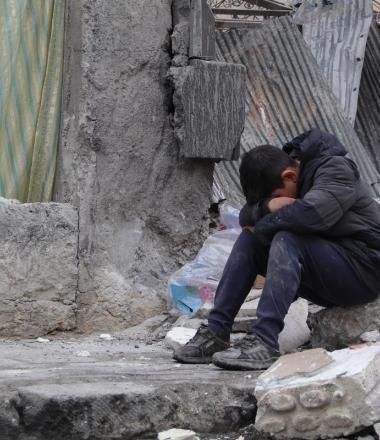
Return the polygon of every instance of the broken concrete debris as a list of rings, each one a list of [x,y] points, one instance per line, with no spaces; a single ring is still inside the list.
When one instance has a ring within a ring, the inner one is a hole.
[[[233,160],[239,158],[240,146],[240,138],[244,127],[245,117],[245,76],[246,70],[243,65],[235,64],[203,61],[194,59],[188,67],[171,67],[169,77],[174,87],[174,104],[175,108],[174,123],[174,131],[180,146],[181,154],[187,158],[200,158],[218,160]]]
[[[258,378],[255,390],[255,395],[258,401],[258,411],[256,419],[256,427],[260,430],[271,433],[277,438],[287,439],[291,438],[316,439],[332,436],[349,435],[364,427],[370,426],[380,421],[380,395],[379,390],[380,344],[359,346],[354,349],[350,348],[329,353],[321,348],[283,356],[269,369]]]
[[[158,440],[199,440],[199,439],[194,431],[187,430],[181,429],[175,429],[175,428],[170,430],[158,433]]]
[[[176,349],[181,346],[185,345],[196,333],[196,329],[194,329],[183,327],[173,327],[167,334],[165,338],[165,344],[171,348]]]
[[[310,339],[310,331],[306,323],[308,312],[308,304],[306,300],[302,299],[298,299],[291,306],[285,320],[284,328],[279,336],[279,345],[281,353],[288,353],[294,351],[300,346],[305,343]],[[198,313],[196,318],[191,319],[185,316],[178,318],[173,327],[167,334],[165,338],[166,345],[174,349],[184,345],[195,335],[197,329],[202,322],[206,323],[205,319],[199,319]],[[239,311],[236,326],[234,322],[232,333],[239,331],[248,332],[253,324],[259,298],[243,304],[242,311]],[[201,313],[202,318],[207,318],[209,310],[213,307],[210,304],[207,309],[207,313]],[[201,312],[206,310],[202,308]],[[250,303],[254,303],[253,307]]]
[[[344,308],[340,307],[335,307],[321,310],[310,316],[310,324],[312,328],[312,347],[322,347],[331,350],[338,349],[362,342],[361,335],[371,333],[369,337],[376,335],[371,332],[380,330],[380,297],[369,303]]]

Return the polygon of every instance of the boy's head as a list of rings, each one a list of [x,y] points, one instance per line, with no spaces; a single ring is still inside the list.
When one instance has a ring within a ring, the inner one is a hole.
[[[255,204],[260,200],[265,198],[282,196],[296,198],[298,190],[298,186],[299,164],[287,154],[277,147],[269,145],[261,145],[244,154],[242,160],[240,167],[240,180],[243,192],[249,204]]]

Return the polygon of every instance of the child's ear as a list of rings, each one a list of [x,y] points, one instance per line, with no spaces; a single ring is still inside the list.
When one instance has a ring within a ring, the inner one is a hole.
[[[289,180],[293,182],[297,182],[298,180],[298,170],[294,169],[295,168],[287,167],[281,174],[282,180]]]

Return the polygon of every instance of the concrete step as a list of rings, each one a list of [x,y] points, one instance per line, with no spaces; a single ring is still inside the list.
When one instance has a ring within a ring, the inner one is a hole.
[[[156,439],[159,432],[172,428],[191,429],[199,433],[222,433],[234,431],[249,423],[253,423],[256,411],[256,401],[253,394],[257,373],[251,372],[228,372],[211,365],[181,365],[171,360],[171,351],[165,348],[161,342],[150,345],[141,340],[133,341],[126,335],[120,335],[111,340],[105,340],[98,337],[71,339],[56,338],[50,342],[24,341],[0,341],[1,358],[0,363],[0,440],[81,440]]]

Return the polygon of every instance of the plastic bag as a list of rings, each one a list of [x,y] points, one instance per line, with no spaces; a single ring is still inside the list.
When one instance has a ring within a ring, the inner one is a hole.
[[[220,217],[220,222],[223,229],[227,229],[238,228],[240,227],[239,222],[239,214],[240,210],[235,208],[231,206],[226,203],[224,203],[219,207]]]
[[[186,264],[169,278],[169,303],[183,313],[190,315],[194,314],[206,302],[213,304],[215,292],[223,271],[225,265],[234,244],[241,231],[240,227],[219,231],[208,237],[195,259],[191,262]]]

